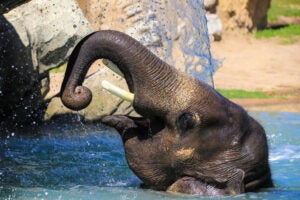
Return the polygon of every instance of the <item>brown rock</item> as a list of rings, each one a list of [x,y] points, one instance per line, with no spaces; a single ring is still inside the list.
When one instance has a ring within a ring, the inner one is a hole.
[[[243,0],[237,1],[219,0],[219,4],[217,8],[217,12],[222,21],[223,27],[226,30],[240,29],[247,32],[251,32],[256,30],[265,28],[267,25],[267,12],[270,6],[270,0]]]

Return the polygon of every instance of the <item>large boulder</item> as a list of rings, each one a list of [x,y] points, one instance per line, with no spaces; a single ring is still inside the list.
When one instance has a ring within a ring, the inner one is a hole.
[[[109,1],[103,0],[78,0],[78,2],[88,20],[95,30],[112,29],[121,31],[127,33],[141,42],[160,58],[179,69],[195,76],[212,85],[213,85],[212,74],[214,70],[213,64],[210,53],[209,39],[203,2],[194,0],[186,1],[179,0],[158,2],[149,0],[134,0],[130,1],[122,0],[113,0]],[[105,68],[97,62],[92,67],[99,67],[99,72],[90,77],[86,82],[93,92],[93,100],[90,106],[79,112],[74,112],[85,116],[86,119],[95,120],[104,114],[121,113],[128,113],[133,111],[129,104],[118,99],[109,94],[101,88],[101,81],[105,79],[118,85],[124,88],[128,88],[124,80],[117,79]],[[55,114],[62,114],[68,111],[63,106],[58,98],[54,98],[49,105],[47,112],[46,119],[50,118]]]
[[[49,79],[48,74],[50,69],[57,67],[66,62],[76,43],[87,34],[93,31],[84,17],[81,11],[73,0],[68,1],[52,0],[32,0],[29,2],[21,5],[0,16],[0,109],[0,113],[1,129],[10,126],[21,126],[39,122],[43,117],[45,105],[43,98],[49,90]]]
[[[258,29],[264,29],[267,25],[267,13],[270,6],[271,0],[241,0],[237,1],[229,0],[219,0],[218,3],[217,12],[222,21],[224,29],[228,30],[239,29],[247,32],[251,32]]]
[[[91,24],[95,30],[112,29],[121,31],[127,33],[141,42],[162,59],[180,69],[187,72],[212,85],[213,84],[212,75],[213,68],[210,53],[210,48],[204,6],[203,1],[196,1],[192,0],[186,1],[178,0],[157,2],[152,0],[133,0],[129,1],[123,0],[77,0],[87,19]]]

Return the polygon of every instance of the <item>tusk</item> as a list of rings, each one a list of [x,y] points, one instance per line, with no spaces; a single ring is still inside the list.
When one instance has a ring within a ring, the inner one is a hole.
[[[109,92],[116,96],[117,96],[122,99],[129,102],[133,102],[134,98],[134,94],[126,91],[112,84],[105,80],[103,80],[102,83],[103,88],[107,90]]]
[[[107,67],[120,76],[124,78],[124,75],[114,63],[107,59],[102,59],[102,63]]]

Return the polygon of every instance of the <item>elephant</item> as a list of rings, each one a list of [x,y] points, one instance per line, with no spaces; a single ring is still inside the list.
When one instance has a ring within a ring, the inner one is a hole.
[[[113,127],[120,133],[125,151],[126,159],[129,167],[142,181],[141,187],[150,189],[175,193],[195,194],[203,196],[226,195],[233,195],[253,191],[273,186],[268,158],[268,147],[266,134],[262,126],[241,107],[224,97],[211,86],[194,77],[179,70],[163,61],[135,39],[124,33],[112,30],[102,30],[94,32],[87,36],[78,43],[70,56],[60,93],[61,100],[66,107],[75,110],[79,110],[88,106],[92,98],[92,92],[82,84],[88,69],[95,60],[100,58],[107,59],[114,63],[124,75],[129,91],[134,94],[132,105],[135,110],[141,117],[134,117],[126,115],[104,115],[100,121],[106,125]]]

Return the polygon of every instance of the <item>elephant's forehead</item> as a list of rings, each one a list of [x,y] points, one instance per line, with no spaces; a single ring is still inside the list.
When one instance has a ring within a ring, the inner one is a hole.
[[[196,83],[191,78],[187,78],[186,80],[181,81],[181,86],[177,88],[176,94],[174,98],[176,98],[178,104],[182,106],[185,105],[189,105],[189,104],[193,98],[196,93],[197,95],[199,89]]]

